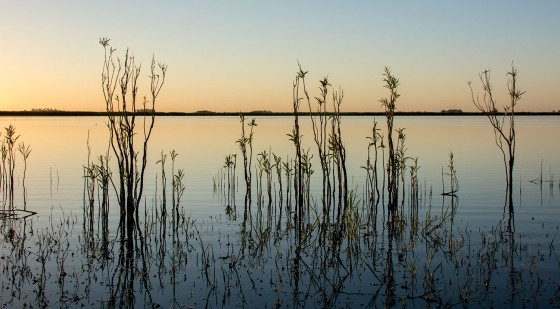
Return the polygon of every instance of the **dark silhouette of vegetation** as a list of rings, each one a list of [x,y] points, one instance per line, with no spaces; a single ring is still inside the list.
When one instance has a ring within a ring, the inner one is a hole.
[[[154,126],[156,101],[165,81],[167,66],[163,64],[158,64],[159,71],[157,71],[155,59],[152,59],[150,77],[150,99],[144,97],[143,102],[138,103],[138,80],[141,70],[141,66],[136,64],[135,59],[127,50],[122,60],[115,56],[115,49],[110,46],[108,38],[101,38],[100,43],[105,50],[105,54],[101,79],[108,120],[108,126],[110,137],[110,144],[116,159],[118,168],[118,190],[117,195],[120,208],[120,225],[123,229],[121,237],[132,241],[138,217],[138,211],[144,188],[144,175],[146,171],[148,143]],[[151,110],[151,114],[147,120],[145,116],[142,120],[143,127],[140,132],[137,127],[137,109]],[[140,150],[136,147],[137,138],[140,138]]]
[[[487,117],[493,129],[495,137],[496,144],[502,153],[506,174],[506,190],[510,213],[513,213],[513,172],[515,156],[516,142],[515,119],[516,112],[515,109],[522,96],[525,92],[520,90],[517,85],[518,71],[512,64],[511,71],[507,72],[508,80],[507,84],[510,100],[508,104],[503,106],[503,114],[500,114],[497,103],[494,97],[493,89],[490,76],[490,70],[486,70],[479,74],[483,93],[482,99],[475,95],[470,82],[468,82],[471,92],[472,101],[476,108]]]
[[[27,165],[28,159],[31,153],[31,150],[29,145],[26,146],[24,142],[22,142],[18,144],[18,146],[17,150],[19,151],[22,156],[24,164],[23,176],[22,180],[23,196],[24,210],[26,210],[27,206],[27,196],[26,181]]]
[[[96,117],[101,116],[106,117],[108,113],[105,111],[101,112],[97,111],[64,111],[60,110],[58,111],[0,111],[0,116],[9,116],[44,117],[48,116],[59,117]],[[186,112],[177,112],[179,111],[167,112],[155,111],[155,115],[159,117],[212,117],[216,116],[221,117],[239,116],[239,112],[216,112],[208,111]],[[395,111],[394,116],[441,116],[443,112],[425,111]],[[242,112],[246,116],[263,116],[286,117],[293,117],[293,112]],[[378,116],[384,116],[386,112],[376,112],[367,111],[363,112],[340,112],[341,116],[349,117]],[[516,111],[516,115],[533,116],[554,116],[559,114],[559,111],[542,111],[538,112],[520,111]],[[469,116],[475,116],[484,115],[480,112],[468,112],[464,111],[461,113],[457,112],[445,113],[446,116],[454,116],[458,117]],[[153,113],[149,109],[144,112],[137,109],[136,114],[140,116],[144,115],[149,116]],[[316,112],[308,113],[310,112],[299,110],[299,116],[320,115]],[[332,112],[326,111],[328,116],[332,115]],[[498,111],[498,115],[503,115],[503,112]]]
[[[184,170],[176,167],[177,151],[161,152],[151,202],[143,195],[148,145],[156,117],[156,100],[165,81],[166,66],[152,63],[150,97],[137,106],[139,68],[127,51],[123,60],[117,58],[107,39],[100,39],[105,51],[102,79],[110,141],[105,154],[92,160],[88,138],[88,161],[83,170],[84,184],[82,235],[74,231],[81,226],[74,215],[49,216],[47,222],[0,213],[0,287],[0,307],[89,307],[94,305],[111,308],[160,307],[346,307],[472,307],[557,305],[560,298],[560,285],[552,279],[544,280],[539,270],[542,261],[554,266],[558,257],[554,247],[554,236],[548,242],[548,254],[542,253],[542,245],[516,234],[511,200],[511,186],[515,145],[515,105],[523,93],[516,88],[516,69],[508,73],[511,103],[501,115],[495,107],[488,72],[481,74],[487,105],[483,105],[472,95],[474,104],[489,118],[504,159],[510,204],[509,217],[486,230],[454,225],[459,203],[459,185],[454,154],[450,152],[446,170],[442,169],[442,205],[434,209],[432,203],[432,189],[420,185],[419,158],[409,156],[406,129],[394,127],[399,81],[387,67],[383,76],[390,96],[381,100],[387,125],[385,136],[375,120],[367,146],[364,183],[350,184],[342,125],[343,90],[333,91],[328,78],[320,80],[315,113],[305,80],[307,73],[299,64],[293,86],[293,127],[289,137],[294,146],[293,158],[282,159],[269,147],[253,157],[255,118],[245,126],[245,116],[240,114],[241,136],[237,141],[242,157],[246,189],[243,221],[238,223],[236,214],[237,154],[227,154],[212,188],[224,192],[227,222],[222,222],[222,214],[190,218],[181,206],[186,187]],[[13,189],[17,187],[16,156],[19,152],[23,159],[24,209],[26,205],[26,170],[31,148],[19,141],[14,126],[8,126],[3,139],[1,177],[5,208],[15,210]],[[308,115],[317,152],[302,148],[303,115]],[[115,190],[119,206],[116,218],[110,215],[110,186]],[[314,160],[316,154],[322,170],[320,185],[313,186]],[[251,218],[253,195],[256,199],[256,219]],[[301,101],[308,104],[309,113],[300,112]],[[171,209],[168,198],[169,178],[171,182]],[[384,211],[378,215],[379,202]]]
[[[447,110],[442,110],[441,113],[444,114],[460,114],[464,112],[460,109],[449,109]]]
[[[246,135],[245,130],[245,117],[243,114],[239,114],[241,125],[241,137],[236,142],[240,148],[243,160],[244,172],[244,176],[246,187],[245,199],[244,206],[244,223],[248,219],[249,211],[250,211],[252,183],[252,172],[253,144],[254,127],[258,126],[254,118],[248,125],[250,127],[248,136]]]
[[[323,220],[325,224],[323,228],[328,224],[332,196],[330,192],[331,185],[330,180],[329,156],[328,133],[327,129],[329,113],[327,111],[327,102],[329,89],[332,87],[329,82],[327,76],[320,81],[320,96],[316,97],[315,98],[317,105],[314,115],[307,91],[305,93],[309,109],[312,126],[314,140],[316,144],[322,173],[322,192],[321,201],[323,209]]]
[[[387,207],[390,213],[394,213],[397,209],[398,195],[398,160],[393,139],[393,131],[394,115],[396,108],[396,101],[400,95],[397,90],[399,84],[399,80],[393,76],[389,68],[386,67],[383,80],[385,83],[384,87],[390,90],[390,97],[379,99],[383,108],[384,106],[387,125],[387,144],[388,150],[387,177],[388,201],[388,205]]]
[[[291,134],[288,134],[290,140],[294,143],[296,156],[295,159],[294,193],[296,198],[296,210],[294,214],[294,221],[296,225],[296,235],[298,235],[298,239],[301,243],[301,237],[303,225],[304,200],[303,185],[304,176],[303,175],[303,171],[301,142],[301,138],[299,122],[299,111],[301,98],[300,93],[301,87],[305,93],[305,77],[308,72],[303,70],[299,64],[299,70],[293,83],[293,91],[292,89],[293,99],[294,125]]]
[[[16,144],[20,137],[16,132],[16,128],[11,124],[5,128],[5,133],[0,146],[1,161],[0,170],[0,189],[2,201],[2,207],[0,210],[0,220],[8,219],[9,220],[14,220],[24,219],[37,213],[27,209],[27,189],[26,180],[28,159],[31,153],[31,148],[23,142]],[[20,153],[23,161],[23,174],[21,180],[21,187],[23,191],[23,207],[19,207],[15,201],[15,190],[17,185],[16,170],[17,154]]]
[[[64,110],[63,109],[51,108],[34,108],[30,111],[35,112],[43,113],[58,112],[64,112]]]
[[[16,148],[15,150],[16,143],[20,136],[16,135],[16,131],[14,126],[10,125],[5,128],[5,133],[4,140],[2,146],[3,161],[6,161],[6,164],[3,169],[5,173],[5,186],[4,190],[5,194],[4,203],[8,202],[7,203],[10,210],[14,208],[14,173],[16,165]]]

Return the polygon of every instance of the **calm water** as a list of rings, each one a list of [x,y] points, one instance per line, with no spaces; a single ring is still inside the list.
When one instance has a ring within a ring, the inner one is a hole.
[[[104,117],[64,118],[0,118],[1,126],[15,125],[19,140],[31,146],[25,181],[27,208],[38,213],[24,220],[1,220],[3,234],[0,244],[0,264],[3,274],[0,280],[0,305],[9,306],[107,307],[112,299],[120,299],[134,307],[164,306],[225,307],[287,307],[314,306],[339,307],[457,305],[516,307],[524,305],[560,306],[560,260],[556,251],[560,222],[560,171],[559,152],[560,117],[518,117],[514,194],[515,215],[512,230],[505,228],[509,215],[504,214],[505,176],[503,160],[486,117],[396,117],[395,128],[405,128],[407,156],[418,157],[420,194],[419,218],[421,227],[429,214],[434,222],[456,205],[456,214],[435,234],[402,235],[396,239],[385,234],[381,217],[375,240],[343,249],[336,263],[328,262],[317,240],[303,250],[302,264],[294,262],[293,229],[285,226],[276,235],[266,234],[269,241],[255,241],[256,235],[245,247],[245,235],[241,229],[241,214],[234,219],[223,211],[228,203],[224,192],[214,190],[214,178],[222,175],[225,155],[237,154],[237,189],[234,203],[242,213],[244,198],[243,166],[236,141],[240,136],[240,123],[238,117],[161,117],[157,119],[149,150],[144,199],[148,212],[161,202],[161,153],[178,152],[175,169],[184,169],[186,190],[181,203],[185,216],[195,223],[177,235],[168,232],[167,242],[163,242],[167,255],[155,249],[163,243],[155,237],[147,268],[138,267],[124,277],[116,258],[118,245],[113,246],[113,260],[105,261],[85,250],[82,223],[84,200],[83,167],[88,163],[88,138],[91,161],[107,151],[108,135]],[[368,141],[365,136],[371,136],[373,117],[345,117],[342,121],[342,138],[346,146],[349,182],[363,200]],[[293,117],[258,117],[254,135],[254,155],[268,150],[284,158],[294,158],[294,147],[286,134],[292,131]],[[320,202],[321,174],[308,118],[302,122],[303,148],[314,154],[311,190],[316,203]],[[457,200],[442,196],[442,170],[447,171],[449,152],[453,152],[459,187]],[[23,162],[20,157],[16,163],[15,206],[23,208]],[[117,201],[112,200],[111,238],[117,243]],[[50,253],[38,244],[53,239]],[[132,300],[122,295],[127,289],[134,291]],[[385,132],[384,118],[378,117],[378,126]],[[134,285],[118,288],[123,281],[132,281]],[[14,241],[10,231],[15,231],[20,241]],[[166,172],[171,174],[169,157]]]

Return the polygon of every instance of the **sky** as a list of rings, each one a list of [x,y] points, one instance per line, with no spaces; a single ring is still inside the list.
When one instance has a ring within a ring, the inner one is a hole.
[[[383,111],[379,99],[389,95],[382,83],[384,67],[388,67],[400,81],[397,111],[440,111],[444,109],[475,110],[467,83],[472,80],[475,92],[481,91],[478,73],[490,68],[498,104],[507,104],[507,73],[512,64],[519,70],[518,86],[526,92],[518,106],[518,111],[545,111],[560,110],[560,100],[557,90],[560,86],[560,1],[323,1],[14,1],[0,0],[0,110],[30,110],[34,108],[52,108],[73,111],[103,111],[105,107],[101,85],[101,76],[104,52],[99,43],[99,37],[108,37],[118,56],[123,57],[127,47],[142,65],[139,95],[149,94],[148,76],[151,58],[168,65],[167,78],[155,110],[189,112],[204,110],[231,112],[265,110],[279,112],[292,110],[292,88],[299,62],[308,73],[306,81],[311,97],[319,96],[319,81],[327,75],[334,89],[345,91],[341,111]]]

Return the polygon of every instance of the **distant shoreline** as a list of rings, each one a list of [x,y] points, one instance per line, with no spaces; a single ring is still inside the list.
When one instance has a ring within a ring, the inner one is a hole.
[[[0,116],[23,116],[27,117],[48,116],[107,116],[107,112],[79,111],[0,111]],[[212,116],[239,116],[241,112],[215,112],[203,111],[201,112],[155,112],[156,116],[199,116],[203,117]],[[477,112],[462,112],[458,113],[440,112],[395,112],[395,116],[484,116],[484,114]],[[293,112],[266,112],[256,111],[254,112],[243,112],[242,114],[246,116],[294,116]],[[340,112],[341,116],[384,116],[385,112]],[[516,115],[523,116],[560,116],[560,112],[516,112]],[[301,112],[297,115],[304,116],[309,116],[310,112]],[[148,113],[139,113],[136,115],[151,115]],[[318,113],[311,113],[314,115],[318,115]]]

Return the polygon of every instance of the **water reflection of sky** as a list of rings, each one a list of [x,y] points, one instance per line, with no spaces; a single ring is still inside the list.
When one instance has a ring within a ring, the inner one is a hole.
[[[492,295],[487,301],[507,299],[510,290],[502,286],[509,274],[519,274],[519,279],[506,283],[535,282],[533,268],[544,278],[557,276],[557,258],[553,249],[558,233],[558,198],[560,190],[556,155],[560,147],[555,143],[560,123],[559,117],[518,117],[518,148],[514,182],[515,224],[508,225],[509,216],[504,216],[505,189],[503,164],[487,119],[480,117],[397,117],[394,128],[405,128],[407,155],[419,158],[419,218],[423,220],[428,212],[433,216],[444,216],[453,202],[458,206],[458,214],[439,231],[440,235],[452,233],[451,243],[442,243],[431,270],[446,280],[437,283],[439,294],[455,299],[461,284],[472,279],[480,287],[481,282],[473,274],[494,276]],[[149,168],[146,178],[145,200],[148,205],[159,203],[161,196],[154,190],[161,165],[157,164],[162,151],[167,154],[173,149],[179,153],[174,168],[186,170],[186,191],[183,202],[187,214],[196,220],[203,238],[210,243],[219,263],[230,258],[230,243],[237,245],[243,235],[239,229],[239,222],[225,219],[223,201],[213,195],[213,177],[218,175],[226,155],[239,152],[235,142],[240,136],[240,123],[237,117],[158,117],[149,151]],[[63,212],[80,226],[83,203],[83,166],[87,164],[88,154],[87,139],[89,131],[92,161],[107,150],[107,133],[103,117],[79,118],[9,118],[2,122],[14,124],[20,137],[32,149],[27,171],[28,209],[40,212],[33,219],[33,226],[39,230],[56,225]],[[438,243],[414,234],[393,242],[382,233],[377,239],[380,255],[365,250],[352,276],[343,284],[346,291],[369,291],[353,294],[351,306],[368,299],[367,293],[376,288],[378,277],[391,273],[397,279],[397,294],[405,295],[408,288],[408,273],[412,261],[418,265],[418,273],[422,274],[432,245]],[[261,251],[263,261],[244,260],[241,283],[248,287],[247,275],[257,278],[258,295],[251,294],[249,306],[265,306],[277,297],[274,286],[266,286],[273,274],[286,281],[277,285],[285,299],[294,287],[289,278],[294,266],[292,236],[283,235]],[[346,149],[349,181],[360,197],[363,192],[364,170],[368,143],[365,137],[371,134],[373,118],[369,117],[343,117],[342,134]],[[286,134],[291,132],[293,118],[287,117],[258,117],[254,134],[254,156],[263,151],[270,151],[285,158],[293,155],[294,149]],[[200,272],[199,252],[195,250],[196,263],[185,263],[181,288],[196,291],[185,298],[201,300],[207,291],[202,280],[187,276]],[[446,172],[450,151],[454,152],[459,188],[458,196],[455,200],[441,195],[448,183]],[[302,116],[303,148],[316,154],[309,119]],[[312,193],[320,192],[320,169],[315,155]],[[171,297],[163,286],[154,292],[154,301],[164,305]],[[82,275],[93,275],[82,271],[82,256],[68,260],[67,269],[79,269]],[[457,242],[466,242],[469,246],[454,254],[446,251]],[[312,249],[307,248],[302,261],[315,267]],[[241,155],[237,156],[240,191],[243,192]],[[74,245],[82,235],[71,230],[69,240]],[[91,293],[102,298],[106,291],[95,285]],[[22,162],[18,161],[16,171],[19,184],[22,176]],[[530,183],[541,174],[541,162],[543,162],[543,183]],[[377,117],[378,125],[384,133],[384,118]],[[378,273],[372,272],[363,263],[379,267]],[[382,293],[375,304],[380,305],[388,296]],[[16,200],[21,203],[21,187],[16,189]],[[236,203],[242,206],[243,194],[239,192]],[[329,267],[328,275],[341,271]],[[118,216],[112,212],[111,221],[116,223]],[[526,295],[513,304],[532,298]],[[545,281],[549,295],[552,284]],[[55,221],[47,220],[52,211]],[[509,229],[512,225],[515,230],[514,238]],[[167,172],[172,162],[168,156]],[[473,262],[474,269],[464,265]],[[155,278],[157,269],[149,276]],[[552,176],[553,183],[545,182]],[[487,264],[494,268],[486,271]],[[235,295],[230,304],[237,302]],[[342,296],[337,304],[343,304]]]
[[[460,185],[461,202],[475,205],[499,198],[504,187],[504,167],[500,152],[494,142],[494,136],[486,119],[482,117],[396,117],[394,128],[405,128],[407,156],[418,157],[420,183],[433,191],[434,197],[440,193],[442,168],[447,170],[449,151],[453,152]],[[50,196],[51,177],[57,186],[63,200],[81,200],[81,187],[82,167],[87,161],[87,139],[89,131],[92,160],[106,151],[108,143],[104,117],[85,117],[81,118],[17,118],[3,119],[2,123],[14,125],[22,141],[31,146],[32,153],[29,159],[27,184],[30,188],[30,198]],[[212,178],[222,166],[226,155],[238,153],[238,168],[242,163],[236,140],[241,136],[239,117],[158,117],[149,150],[150,171],[152,175],[163,150],[166,154],[173,149],[179,153],[176,166],[186,170],[189,198],[204,200],[211,188]],[[522,185],[522,205],[540,204],[540,189],[535,193],[529,181],[540,176],[541,160],[543,164],[544,177],[548,180],[550,173],[560,175],[557,156],[560,151],[560,145],[556,142],[560,127],[560,119],[556,117],[517,117],[517,149],[515,175],[515,186]],[[367,136],[371,136],[374,117],[342,117],[342,135],[346,147],[348,170],[357,187],[364,176],[363,166],[367,158]],[[257,125],[254,129],[254,155],[269,150],[283,158],[293,157],[294,148],[288,137],[293,125],[293,117],[257,117]],[[319,177],[320,169],[316,156],[316,148],[308,117],[300,117],[304,148],[314,155],[315,176]],[[376,120],[382,133],[386,135],[385,118],[377,116]],[[549,200],[549,189],[545,187],[544,200]],[[247,123],[253,118],[247,117]]]

